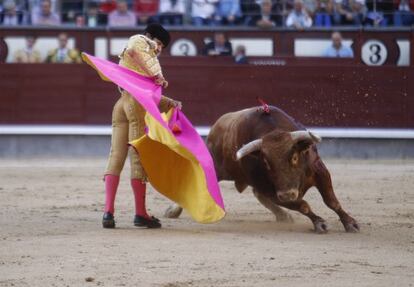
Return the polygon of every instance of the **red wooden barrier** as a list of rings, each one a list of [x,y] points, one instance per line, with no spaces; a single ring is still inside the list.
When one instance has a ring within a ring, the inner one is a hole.
[[[164,92],[168,96],[183,101],[185,112],[195,125],[211,125],[223,113],[257,105],[255,98],[259,96],[269,103],[280,107],[300,121],[309,126],[377,127],[414,128],[414,92],[413,69],[408,67],[371,67],[360,65],[347,65],[345,61],[336,67],[326,64],[317,59],[310,61],[305,65],[271,66],[235,65],[230,60],[212,59],[201,57],[191,62],[183,60],[163,60],[165,75],[171,86]],[[115,85],[103,82],[88,65],[0,64],[0,124],[110,124],[112,106],[119,96]]]

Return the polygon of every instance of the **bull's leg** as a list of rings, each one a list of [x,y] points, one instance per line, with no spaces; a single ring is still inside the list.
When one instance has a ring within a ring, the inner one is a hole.
[[[318,160],[313,166],[315,173],[315,180],[316,186],[320,193],[323,199],[325,204],[330,208],[337,213],[344,227],[347,232],[358,232],[360,229],[358,224],[356,220],[349,215],[343,210],[340,204],[335,195],[332,184],[331,177],[329,172],[322,161]]]
[[[314,229],[316,233],[325,233],[329,230],[328,229],[327,225],[324,219],[313,213],[309,205],[305,200],[301,199],[291,202],[280,202],[280,205],[289,209],[297,211],[308,217],[312,222],[314,226]]]
[[[277,221],[280,222],[288,222],[290,223],[295,222],[294,221],[290,214],[288,213],[276,204],[269,198],[261,193],[254,189],[253,192],[255,196],[261,204],[271,211],[275,216]]]
[[[178,204],[174,203],[168,207],[164,214],[164,217],[171,218],[178,218],[181,214],[183,209]]]

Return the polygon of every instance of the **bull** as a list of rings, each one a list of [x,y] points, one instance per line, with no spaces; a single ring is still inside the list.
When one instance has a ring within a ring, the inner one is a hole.
[[[226,114],[220,117],[212,127],[207,139],[207,146],[213,158],[218,180],[225,180],[234,181],[236,189],[241,193],[250,185],[255,196],[261,204],[272,212],[280,222],[292,222],[291,216],[281,207],[300,212],[312,221],[316,233],[325,233],[329,230],[326,221],[312,211],[309,205],[303,198],[308,190],[313,186],[317,188],[327,206],[337,213],[344,227],[347,232],[358,232],[360,228],[356,220],[349,215],[342,207],[335,195],[329,171],[318,154],[316,144],[322,141],[320,137],[306,130],[304,126],[278,108],[270,106],[266,110],[262,107],[256,107]],[[171,206],[167,210],[165,215],[171,218],[179,216],[182,210],[180,206]]]

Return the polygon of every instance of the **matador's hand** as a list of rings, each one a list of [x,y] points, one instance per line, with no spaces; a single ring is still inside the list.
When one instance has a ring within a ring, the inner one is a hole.
[[[182,108],[182,102],[174,100],[173,99],[173,103],[172,103],[174,107],[175,107],[181,110]]]
[[[155,76],[154,80],[156,84],[162,86],[163,88],[167,88],[168,87],[168,83],[165,79],[162,74],[159,74]]]

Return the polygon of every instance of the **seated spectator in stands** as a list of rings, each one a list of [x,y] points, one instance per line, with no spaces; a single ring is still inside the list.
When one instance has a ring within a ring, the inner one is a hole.
[[[38,12],[41,8],[41,4],[42,0],[17,0],[15,1],[20,1],[21,3],[25,3],[25,2],[27,3],[23,5],[26,7],[28,7],[27,9],[32,11],[30,12]],[[59,4],[61,0],[50,0],[51,11],[59,14]]]
[[[264,29],[282,25],[282,19],[280,6],[276,4],[272,4],[271,0],[263,0],[261,1],[260,10],[260,14],[256,15],[251,18],[251,22],[248,24],[251,26],[256,26]]]
[[[354,25],[358,26],[362,24],[365,12],[365,0],[335,0],[334,6],[334,10],[333,19],[335,25]]]
[[[367,0],[366,5],[368,10],[365,23],[366,25],[379,26],[388,26],[393,25],[393,21],[394,5],[393,1],[387,0]]]
[[[15,26],[19,25],[26,24],[26,23],[23,12],[19,11],[17,11],[16,3],[12,0],[8,0],[3,3],[3,11],[0,12],[0,25],[9,26]]]
[[[159,14],[160,12],[159,18],[159,22],[163,25],[182,25],[183,23],[183,17],[186,11],[185,3],[184,0],[161,0],[160,5]]]
[[[42,61],[40,52],[36,49],[34,47],[36,40],[37,39],[33,36],[27,36],[26,39],[26,47],[22,49],[17,50],[14,54],[13,61],[15,63],[41,63]]]
[[[192,23],[196,26],[211,25],[214,23],[213,20],[213,16],[215,15],[216,11],[216,4],[220,1],[218,0],[192,0]]]
[[[32,24],[35,25],[56,26],[60,25],[61,23],[60,17],[55,13],[51,11],[51,1],[49,0],[41,0],[39,9],[34,9],[35,13],[32,13]]]
[[[292,27],[297,29],[301,29],[308,28],[312,26],[312,19],[307,13],[303,7],[303,2],[300,0],[295,0],[294,3],[294,7],[293,9],[289,14],[286,21],[286,26],[288,27]]]
[[[225,56],[232,56],[232,47],[231,43],[227,40],[225,35],[221,32],[216,32],[214,35],[214,40],[206,45],[205,46],[203,51],[203,55],[216,56],[216,55]]]
[[[90,2],[85,16],[85,26],[90,27],[105,26],[107,23],[107,15],[103,13],[100,13],[98,9],[98,4],[95,2]]]
[[[136,14],[138,18],[138,24],[142,25],[146,25],[155,22],[157,22],[157,15],[159,11],[160,5],[160,0],[134,0],[134,11]]]
[[[136,17],[134,13],[128,10],[128,6],[126,1],[124,0],[118,0],[117,5],[117,9],[110,13],[108,17],[108,25],[112,27],[134,27],[136,24]]]
[[[112,12],[116,10],[117,4],[116,5],[116,0],[101,0],[99,6],[99,12],[104,14],[108,15]]]
[[[323,56],[324,57],[332,57],[349,58],[353,58],[354,56],[353,52],[351,48],[343,45],[342,40],[342,35],[338,32],[333,32],[331,37],[332,41],[332,44],[324,51]]]
[[[413,14],[414,8],[414,1],[412,0],[396,0],[395,3],[397,7],[397,11],[394,12],[394,25],[397,26],[410,26],[414,24],[414,12]]]
[[[332,25],[333,9],[333,0],[316,0],[316,4],[315,17],[314,15],[315,22],[314,26],[321,27],[331,27]]]
[[[23,11],[21,12],[29,11],[30,9],[30,5],[33,0],[13,0],[13,1],[16,5],[17,12],[18,11]],[[8,0],[4,0],[0,1],[0,9],[1,10],[2,5],[3,7],[3,9],[6,3],[10,1]],[[38,1],[40,0],[35,0]]]
[[[246,55],[246,50],[245,46],[241,45],[240,45],[236,47],[235,51],[234,60],[235,58],[235,63],[240,64],[246,64],[248,63]]]
[[[314,18],[317,6],[317,1],[319,0],[302,0],[303,4],[303,7],[308,14],[312,19]]]
[[[86,25],[86,20],[84,15],[82,14],[78,14],[77,16],[76,14],[75,21],[75,26],[78,27],[85,27]]]
[[[66,33],[62,33],[58,35],[58,48],[49,51],[45,61],[47,63],[82,63],[81,58],[79,53],[77,49],[71,49],[67,47],[68,41],[68,36]]]
[[[61,14],[63,23],[75,23],[76,17],[84,11],[84,1],[82,0],[60,0]]]
[[[240,21],[246,25],[249,25],[254,26],[255,24],[253,18],[260,14],[261,7],[260,6],[255,0],[240,0],[240,4],[242,17],[242,21]]]
[[[214,18],[215,18],[215,23],[218,25],[234,25],[238,23],[240,18],[241,18],[240,1],[238,0],[220,0],[217,6],[216,11]]]

